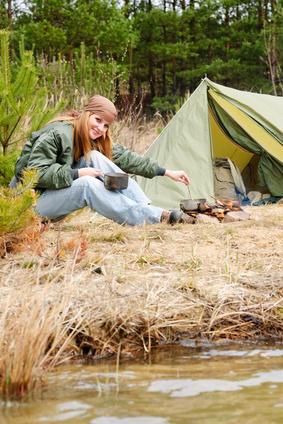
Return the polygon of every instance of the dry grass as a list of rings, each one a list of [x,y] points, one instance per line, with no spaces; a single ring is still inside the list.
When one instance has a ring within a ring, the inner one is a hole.
[[[95,358],[119,352],[130,355],[137,350],[151,351],[152,345],[175,341],[181,337],[204,339],[282,339],[283,301],[282,277],[283,273],[283,204],[251,208],[252,220],[228,224],[205,224],[168,226],[164,224],[140,227],[122,227],[86,210],[52,226],[42,234],[43,249],[7,255],[1,262],[0,297],[0,389],[5,398],[22,395],[32,389],[42,376],[43,371],[67,359],[86,355]]]
[[[146,117],[141,116],[139,112],[137,113],[132,113],[130,110],[129,113],[126,113],[123,119],[114,123],[112,128],[111,128],[115,142],[120,143],[138,153],[143,154],[152,143],[154,139],[158,136],[166,124],[166,120],[157,114],[151,120],[147,120]]]

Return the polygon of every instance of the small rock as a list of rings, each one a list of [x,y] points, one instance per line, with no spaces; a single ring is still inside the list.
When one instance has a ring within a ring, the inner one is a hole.
[[[226,213],[222,222],[226,223],[238,221],[249,220],[250,218],[250,214],[244,211],[234,211]]]
[[[214,223],[219,223],[219,221],[216,217],[204,214],[199,214],[196,216],[196,220],[195,222],[196,224],[201,223],[211,223],[216,224]]]
[[[94,267],[91,269],[91,273],[95,274],[96,273],[102,275],[106,275],[106,273],[104,267],[96,266],[98,267]]]

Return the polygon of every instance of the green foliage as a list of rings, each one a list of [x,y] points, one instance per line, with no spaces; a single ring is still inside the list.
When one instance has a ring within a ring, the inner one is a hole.
[[[97,58],[107,59],[110,57],[116,60],[123,60],[124,55],[128,45],[131,32],[131,22],[124,15],[120,8],[116,6],[115,2],[111,2],[106,0],[95,0],[91,1],[87,0],[74,1],[62,0],[51,0],[47,1],[37,0],[30,0],[28,5],[30,10],[23,12],[19,20],[21,33],[23,33],[28,47],[33,49],[38,54],[43,52],[48,55],[49,60],[55,55],[61,54],[66,55],[70,58],[75,50],[80,48],[81,41],[85,43],[88,52],[94,53]]]
[[[35,203],[36,197],[35,191],[33,189],[37,180],[37,174],[35,170],[28,170],[24,172],[22,183],[19,183],[15,189],[0,187],[0,236],[13,232],[18,231],[28,226],[32,222],[34,215],[33,209],[32,208]]]
[[[27,46],[35,52],[38,61],[40,81],[51,92],[55,102],[64,95],[68,100],[68,105],[80,106],[79,99],[96,91],[113,99],[120,95],[122,101],[146,99],[146,103],[153,102],[153,108],[162,111],[172,110],[170,102],[183,97],[188,90],[193,91],[205,75],[214,80],[240,89],[282,94],[283,85],[282,1],[267,0],[263,2],[256,1],[218,0],[145,2],[108,0],[28,0],[24,9],[13,15],[14,40],[19,39],[24,34]]]
[[[58,27],[54,27],[50,21],[44,19],[39,22],[30,22],[25,28],[23,32],[29,48],[36,48],[37,51],[41,50],[42,51],[49,52],[50,55],[55,54],[62,49],[66,48],[67,44],[67,38],[64,29]]]
[[[12,178],[14,174],[15,163],[17,158],[18,157],[20,152],[16,150],[7,153],[6,155],[0,154],[0,186],[8,186],[8,185]]]
[[[1,2],[0,5],[0,29],[5,28],[7,27],[9,23],[8,20],[7,13],[4,2]]]
[[[32,52],[24,50],[22,42],[20,46],[20,56],[19,63],[14,64],[9,57],[9,32],[3,30],[0,31],[1,51],[0,74],[0,147],[2,147],[2,154],[6,155],[10,151],[15,150],[20,143],[26,139],[30,132],[37,129],[50,120],[63,104],[57,104],[51,107],[47,94],[46,88],[39,86],[37,72]]]
[[[175,113],[176,111],[176,105],[180,103],[180,99],[176,96],[164,96],[162,97],[156,97],[153,99],[152,106],[155,112],[158,112],[163,115],[167,115],[169,113]]]

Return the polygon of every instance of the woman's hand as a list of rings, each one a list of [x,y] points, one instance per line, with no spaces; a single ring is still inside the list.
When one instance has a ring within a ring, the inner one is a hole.
[[[180,182],[186,185],[190,184],[190,180],[187,174],[183,171],[166,170],[165,174],[164,175],[170,178],[175,181]]]
[[[90,176],[95,177],[102,176],[103,174],[103,172],[99,169],[94,168],[90,167],[86,168],[80,168],[78,171],[78,175],[79,177],[86,176]]]

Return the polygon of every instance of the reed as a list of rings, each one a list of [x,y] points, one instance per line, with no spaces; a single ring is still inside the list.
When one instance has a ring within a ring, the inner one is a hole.
[[[122,144],[138,153],[143,154],[166,125],[167,120],[157,113],[151,119],[147,119],[145,115],[143,115],[143,108],[141,102],[136,105],[130,104],[120,109],[119,111],[122,118],[112,124],[111,129],[113,135],[113,139],[117,142]]]
[[[64,361],[69,358],[67,348],[80,322],[79,309],[74,313],[70,314],[70,303],[66,293],[55,303],[48,298],[48,287],[36,292],[30,284],[25,284],[19,296],[17,288],[12,288],[4,294],[4,298],[1,303],[1,314],[0,321],[1,337],[0,360],[0,389],[3,399],[20,398],[25,396],[41,382],[45,371]]]

